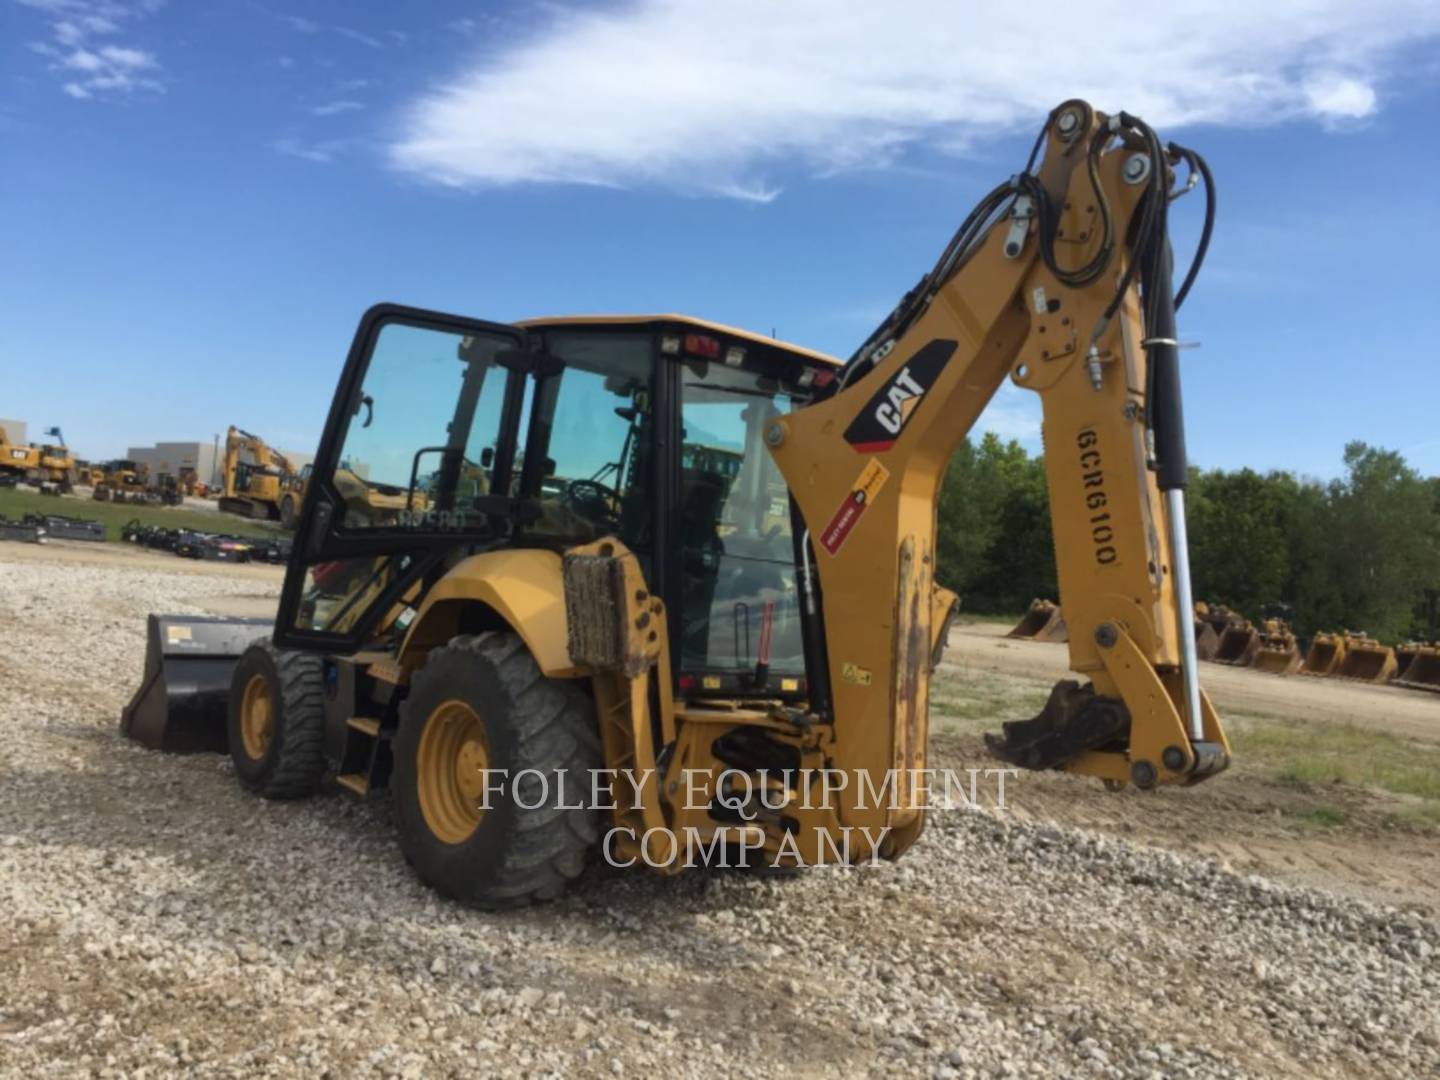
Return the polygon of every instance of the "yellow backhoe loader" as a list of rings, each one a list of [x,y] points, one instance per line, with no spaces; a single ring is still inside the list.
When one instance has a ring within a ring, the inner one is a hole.
[[[1231,755],[1217,715],[1198,683],[1184,519],[1185,462],[1175,321],[1209,237],[1214,195],[1203,160],[1127,114],[1105,115],[1074,99],[1050,113],[1025,169],[984,197],[922,280],[846,363],[758,335],[680,316],[588,316],[503,324],[385,304],[361,319],[318,448],[274,625],[241,622],[152,615],[145,680],[121,718],[126,733],[151,747],[229,750],[242,785],[268,798],[311,794],[331,771],[356,795],[390,786],[401,848],[423,881],[465,903],[501,908],[558,895],[597,848],[612,861],[674,872],[735,850],[777,866],[900,857],[918,838],[934,793],[926,770],[930,674],[957,602],[935,579],[936,497],[949,457],[1005,380],[1039,395],[1044,417],[1047,478],[1071,669],[1037,717],[1007,724],[987,744],[1007,766],[1071,771],[1116,786],[1192,785],[1225,770]],[[1204,237],[1179,290],[1172,287],[1166,215],[1182,173],[1207,179]],[[397,492],[401,506],[376,509],[374,491]]]
[[[117,459],[105,463],[100,468],[100,480],[93,483],[92,498],[98,501],[117,502],[152,502],[148,466],[130,459]]]

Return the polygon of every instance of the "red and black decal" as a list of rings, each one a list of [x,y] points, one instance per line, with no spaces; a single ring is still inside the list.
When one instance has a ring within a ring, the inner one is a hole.
[[[915,410],[957,348],[957,341],[937,339],[929,342],[917,352],[878,390],[845,430],[844,438],[859,453],[877,453],[889,450],[898,438]]]

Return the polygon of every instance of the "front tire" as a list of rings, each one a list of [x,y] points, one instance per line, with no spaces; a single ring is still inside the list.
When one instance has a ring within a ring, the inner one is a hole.
[[[268,638],[253,642],[241,656],[233,674],[228,709],[228,744],[240,785],[266,799],[296,799],[316,793],[327,768],[324,756],[325,723],[322,660],[315,654],[278,650]]]
[[[587,806],[593,771],[601,767],[602,758],[593,704],[575,681],[546,679],[519,637],[509,632],[457,637],[431,652],[424,667],[413,676],[410,694],[401,707],[391,782],[402,851],[423,881],[445,895],[468,905],[490,909],[516,907],[559,896],[580,873],[599,834],[599,812]]]

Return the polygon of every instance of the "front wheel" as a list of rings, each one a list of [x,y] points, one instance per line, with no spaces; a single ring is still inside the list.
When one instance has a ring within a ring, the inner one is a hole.
[[[267,637],[251,644],[238,660],[232,679],[228,712],[228,745],[238,780],[245,788],[267,799],[295,799],[316,793],[326,770],[324,751],[325,726],[322,660],[311,653],[278,650]]]
[[[481,908],[506,908],[557,897],[581,871],[599,833],[599,812],[587,805],[593,772],[603,764],[592,702],[574,681],[546,679],[519,637],[509,632],[457,637],[431,652],[424,667],[414,675],[395,741],[392,783],[401,848],[421,879],[448,897]]]

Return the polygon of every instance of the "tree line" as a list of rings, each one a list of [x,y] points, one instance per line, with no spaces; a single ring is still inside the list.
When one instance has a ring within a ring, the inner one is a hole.
[[[1297,634],[1343,629],[1365,631],[1386,642],[1440,636],[1436,609],[1440,586],[1440,477],[1423,477],[1397,452],[1353,441],[1344,448],[1344,476],[1326,483],[1278,471],[1192,469],[1187,501],[1195,598],[1227,605],[1254,620],[1284,604]],[[1058,592],[1043,461],[990,432],[977,443],[967,439],[952,458],[939,501],[938,578],[961,595],[965,610],[980,613],[1018,613],[1035,597],[1055,598]]]

